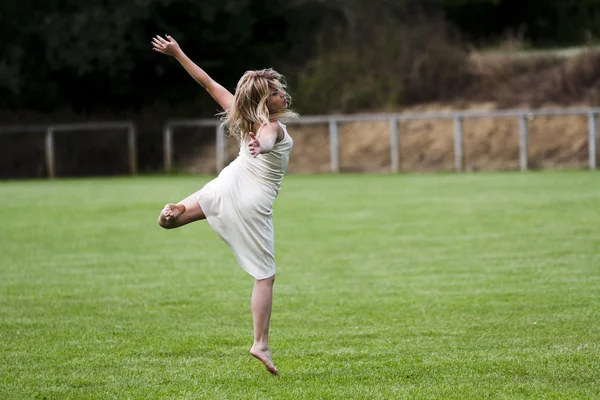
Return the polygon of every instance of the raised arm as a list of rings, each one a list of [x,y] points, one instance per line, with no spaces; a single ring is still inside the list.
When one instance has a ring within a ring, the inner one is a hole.
[[[176,41],[170,35],[166,35],[166,39],[159,36],[154,37],[152,41],[153,50],[173,57],[179,62],[195,81],[201,85],[223,109],[228,109],[233,102],[233,95],[226,89],[214,80],[202,69],[191,60],[182,50]]]

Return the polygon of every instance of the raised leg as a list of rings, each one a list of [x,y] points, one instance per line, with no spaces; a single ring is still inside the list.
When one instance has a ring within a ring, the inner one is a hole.
[[[250,351],[251,355],[263,362],[268,371],[274,375],[278,375],[278,370],[274,365],[268,345],[268,338],[271,312],[272,308],[272,294],[275,275],[269,278],[255,281],[252,297],[252,302],[251,306],[253,315],[254,327],[254,343]]]
[[[165,229],[171,229],[179,227],[195,221],[201,220],[206,218],[197,198],[199,192],[197,192],[175,204],[172,203],[165,205],[158,218],[158,224]]]

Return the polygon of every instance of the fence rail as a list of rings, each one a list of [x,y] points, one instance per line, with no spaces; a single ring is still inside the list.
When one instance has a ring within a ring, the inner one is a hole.
[[[137,132],[135,124],[131,122],[87,122],[85,123],[42,125],[0,126],[0,134],[31,133],[45,133],[45,161],[49,179],[56,177],[55,137],[56,133],[62,131],[62,132],[83,131],[107,129],[122,129],[126,130],[128,137],[129,171],[131,175],[137,174],[137,145],[136,140]]]
[[[456,172],[464,171],[464,120],[479,118],[503,118],[516,119],[518,123],[519,166],[522,171],[528,170],[529,121],[539,116],[586,116],[588,120],[588,167],[592,170],[597,169],[597,117],[600,113],[600,108],[566,108],[560,109],[504,110],[500,111],[463,111],[436,113],[394,113],[306,116],[289,121],[290,125],[324,124],[328,126],[330,153],[330,170],[334,173],[340,173],[340,141],[339,124],[347,122],[388,121],[391,163],[390,172],[400,172],[399,150],[401,145],[399,124],[404,121],[419,120],[452,120],[454,128],[453,136],[454,168]],[[99,130],[104,129],[124,129],[128,135],[129,172],[133,175],[137,173],[137,129],[133,122],[125,121],[123,122],[95,122],[64,124],[9,126],[0,126],[0,134],[31,133],[45,133],[45,160],[49,178],[56,177],[55,136],[58,132]],[[214,127],[216,137],[216,169],[218,173],[225,167],[226,155],[226,147],[223,129],[220,120],[214,119],[180,119],[167,121],[163,127],[164,171],[168,173],[173,170],[173,156],[174,150],[173,139],[177,127]]]
[[[334,173],[340,173],[340,152],[339,123],[348,122],[383,121],[389,121],[390,152],[391,160],[391,172],[399,172],[400,168],[399,156],[400,142],[400,136],[399,123],[404,121],[419,120],[454,120],[454,167],[457,173],[463,171],[464,137],[464,123],[465,119],[486,118],[512,118],[518,120],[519,128],[519,162],[520,170],[524,171],[528,169],[529,120],[543,116],[588,116],[588,167],[592,170],[596,169],[597,137],[597,117],[600,113],[600,108],[569,108],[565,109],[547,109],[484,111],[472,111],[433,113],[396,113],[308,116],[289,121],[288,124],[328,124],[330,151],[330,170]],[[164,144],[164,169],[168,174],[173,168],[173,136],[175,127],[207,127],[214,126],[216,130],[216,168],[218,173],[224,168],[225,148],[222,128],[220,121],[213,119],[168,120],[163,128]]]

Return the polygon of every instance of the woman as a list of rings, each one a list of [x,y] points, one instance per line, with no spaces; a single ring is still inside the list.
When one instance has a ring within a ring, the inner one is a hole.
[[[285,91],[285,83],[282,75],[271,69],[246,72],[239,81],[234,95],[225,89],[186,56],[176,41],[170,35],[153,37],[152,44],[155,51],[174,57],[184,68],[213,98],[224,110],[221,114],[226,130],[240,142],[240,151],[238,157],[220,173],[218,177],[207,184],[200,190],[176,204],[166,204],[157,220],[160,226],[167,229],[176,228],[195,221],[206,219],[215,232],[230,246],[240,266],[255,278],[251,304],[254,327],[254,341],[250,353],[262,362],[270,373],[277,375],[278,371],[274,365],[268,345],[269,324],[272,306],[272,291],[275,278],[274,235],[272,220],[272,207],[286,171],[293,142],[286,129],[279,119],[298,116],[289,110],[291,100]]]

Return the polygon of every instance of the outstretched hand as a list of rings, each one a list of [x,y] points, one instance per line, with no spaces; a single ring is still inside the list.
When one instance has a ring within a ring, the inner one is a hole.
[[[250,132],[249,135],[251,138],[251,140],[248,145],[250,153],[252,154],[255,159],[261,152],[261,146],[260,142],[256,136],[253,132]]]
[[[166,34],[164,39],[158,35],[153,38],[152,41],[153,50],[154,50],[163,54],[168,55],[175,57],[182,51],[178,43],[170,35]]]

